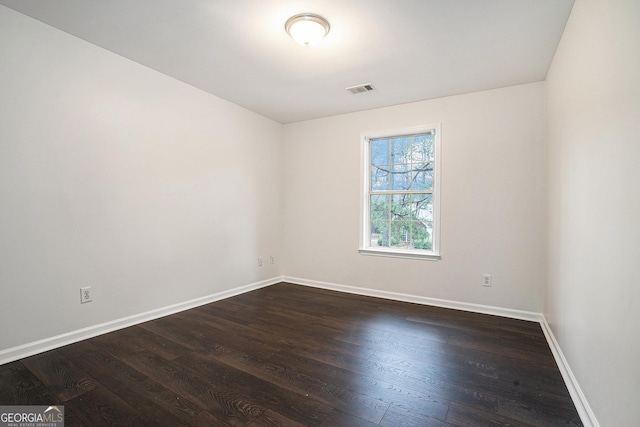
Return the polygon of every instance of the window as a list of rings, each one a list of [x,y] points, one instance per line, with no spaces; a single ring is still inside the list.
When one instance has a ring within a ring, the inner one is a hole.
[[[370,132],[363,135],[363,178],[362,219],[360,252],[366,254],[433,259],[439,259],[439,195],[440,129],[438,125],[388,132]]]

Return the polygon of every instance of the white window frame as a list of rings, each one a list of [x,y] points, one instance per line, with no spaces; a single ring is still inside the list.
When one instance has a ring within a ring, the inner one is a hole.
[[[439,124],[427,125],[388,130],[369,131],[361,133],[361,171],[360,236],[359,253],[365,255],[384,256],[415,259],[434,260],[441,260],[440,247],[440,229],[441,225],[440,210],[441,166],[441,125]],[[434,159],[433,188],[432,192],[433,210],[432,250],[383,247],[370,247],[370,193],[371,179],[370,140],[374,139],[406,136],[429,132],[435,132],[434,139]]]

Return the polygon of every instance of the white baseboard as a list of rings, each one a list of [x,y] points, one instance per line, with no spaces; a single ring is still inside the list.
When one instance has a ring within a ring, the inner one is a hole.
[[[601,427],[596,418],[569,365],[545,317],[543,316],[540,322],[541,327],[566,385],[570,395],[585,427]]]
[[[504,317],[537,322],[541,321],[542,317],[541,313],[517,310],[506,308],[433,298],[373,289],[349,286],[285,276],[282,280],[286,282],[313,287],[355,294],[413,303],[461,310]]]
[[[284,276],[282,280],[290,283],[319,288],[355,294],[382,298],[400,301],[441,307],[524,320],[539,322],[578,413],[585,427],[601,427],[589,405],[558,344],[546,319],[542,313],[531,312],[455,301],[431,298],[407,294],[376,290],[367,288],[355,287],[299,278]]]
[[[246,285],[176,304],[156,309],[77,330],[0,351],[0,365],[7,363],[70,344],[138,324],[176,313],[244,293],[274,284],[282,281],[282,276]]]

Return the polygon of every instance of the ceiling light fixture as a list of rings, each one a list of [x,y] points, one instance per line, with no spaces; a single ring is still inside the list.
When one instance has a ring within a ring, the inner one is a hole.
[[[324,18],[318,15],[309,13],[294,15],[286,21],[285,28],[286,32],[299,44],[308,47],[318,44],[329,32],[330,28],[329,22]]]

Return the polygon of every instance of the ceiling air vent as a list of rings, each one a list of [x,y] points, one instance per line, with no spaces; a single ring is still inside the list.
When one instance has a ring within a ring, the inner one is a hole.
[[[364,84],[350,87],[346,88],[346,90],[353,94],[357,94],[375,90],[375,89],[372,84],[368,83]]]

